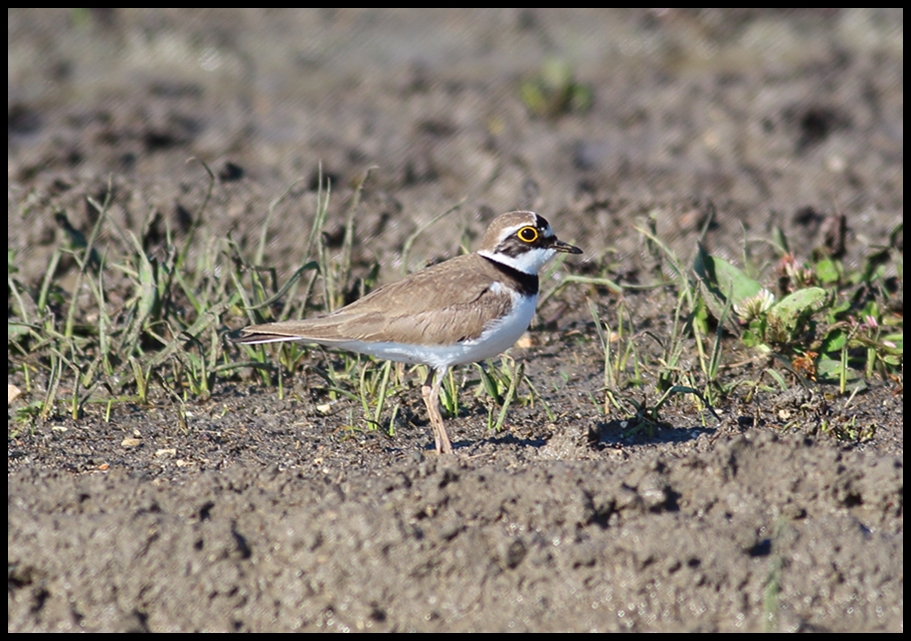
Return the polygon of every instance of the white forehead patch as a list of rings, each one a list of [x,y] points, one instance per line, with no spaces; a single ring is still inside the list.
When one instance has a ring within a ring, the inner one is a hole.
[[[497,239],[497,246],[501,243],[518,232],[518,230],[529,225],[527,224],[528,223],[524,224],[516,225],[504,228],[500,233]]]

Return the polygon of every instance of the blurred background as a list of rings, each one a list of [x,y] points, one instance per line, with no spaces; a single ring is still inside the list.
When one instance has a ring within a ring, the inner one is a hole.
[[[638,214],[654,212],[660,231],[671,238],[699,228],[710,208],[722,219],[762,232],[774,226],[813,228],[837,210],[866,235],[888,234],[903,208],[903,11],[878,9],[734,10],[486,9],[480,10],[236,9],[19,9],[8,12],[8,172],[10,205],[9,240],[23,259],[54,237],[54,222],[22,215],[26,203],[40,201],[68,211],[73,226],[85,226],[84,197],[104,192],[110,179],[120,190],[111,213],[127,226],[140,227],[156,214],[178,229],[206,191],[206,175],[197,158],[217,173],[218,232],[258,226],[269,202],[302,178],[296,189],[315,190],[320,170],[343,196],[374,166],[365,190],[363,238],[384,235],[388,221],[426,221],[462,201],[463,224],[480,229],[495,212],[531,207],[552,218],[563,236],[623,247],[624,227]],[[305,205],[294,198],[278,214],[292,232]],[[276,261],[295,250],[287,237],[269,240]],[[452,253],[452,239],[422,252]]]

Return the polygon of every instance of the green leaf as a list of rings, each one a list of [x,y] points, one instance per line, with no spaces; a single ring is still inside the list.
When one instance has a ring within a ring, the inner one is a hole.
[[[727,320],[722,318],[725,309],[728,305],[729,299],[732,307],[751,297],[756,296],[762,288],[759,282],[751,278],[738,268],[724,260],[710,255],[700,243],[694,265],[694,270],[699,279],[709,311],[718,319]]]
[[[743,334],[741,337],[742,342],[749,347],[757,347],[764,344],[764,337],[766,330],[766,324],[764,319],[755,319],[750,322],[749,327]]]
[[[840,278],[840,274],[838,264],[834,261],[828,258],[826,258],[817,263],[815,269],[816,275],[820,282],[827,284],[837,283]]]
[[[801,319],[819,310],[825,305],[828,295],[825,289],[817,287],[810,287],[793,292],[771,307],[768,312],[769,323],[790,330],[795,329]]]
[[[828,310],[827,318],[829,323],[834,323],[841,319],[843,315],[850,311],[851,307],[851,302],[848,300],[844,300],[836,303]]]
[[[766,368],[765,372],[778,383],[779,386],[782,391],[786,391],[788,388],[787,384],[781,374],[771,368]]]
[[[136,250],[135,256],[138,258],[138,297],[139,301],[138,310],[138,315],[143,321],[149,317],[152,313],[158,300],[155,270],[138,240],[132,232],[129,232],[129,236]]]
[[[842,364],[840,359],[835,359],[823,356],[818,359],[816,373],[818,380],[835,381],[840,380],[842,371]],[[848,367],[845,370],[845,381],[853,381],[861,378],[861,373],[854,368]]]
[[[12,323],[8,322],[8,341],[10,341],[21,336],[27,335],[31,329],[28,325],[21,323]]]
[[[821,353],[826,353],[839,352],[846,345],[848,336],[846,332],[841,329],[836,329],[827,334],[822,341],[821,348]]]

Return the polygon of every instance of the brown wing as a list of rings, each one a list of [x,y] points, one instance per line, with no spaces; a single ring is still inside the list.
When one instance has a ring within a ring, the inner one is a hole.
[[[503,278],[485,259],[474,253],[458,257],[416,273],[402,280],[383,287],[330,315],[315,319],[264,324],[245,328],[238,341],[247,343],[289,340],[301,340],[327,344],[353,340],[372,342],[395,342],[411,344],[446,344],[477,337],[488,323],[510,309],[512,301],[507,293],[490,284]]]

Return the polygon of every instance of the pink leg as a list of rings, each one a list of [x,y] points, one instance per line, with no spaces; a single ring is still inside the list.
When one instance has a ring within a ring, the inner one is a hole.
[[[434,435],[436,452],[442,454],[452,453],[453,449],[444,425],[439,406],[439,400],[442,382],[448,368],[444,368],[436,371],[431,369],[422,387],[422,394],[429,416]]]

